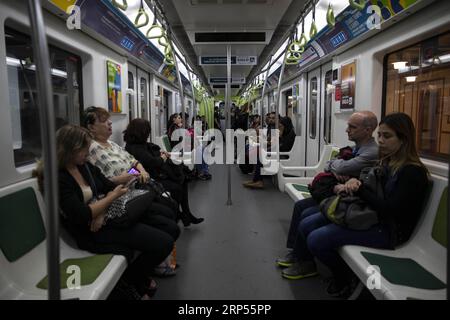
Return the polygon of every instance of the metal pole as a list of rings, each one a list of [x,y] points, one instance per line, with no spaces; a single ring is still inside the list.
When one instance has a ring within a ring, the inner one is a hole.
[[[450,237],[448,236],[450,231],[450,158],[447,160],[449,161],[448,174],[448,184],[447,193],[448,191],[447,197],[448,195],[447,204],[447,254],[447,282],[446,280],[447,286],[447,300],[450,300],[450,288],[449,284],[450,270],[450,256],[448,250],[449,247],[450,249]]]
[[[48,46],[45,31],[43,15],[41,5],[41,1],[28,0],[28,5],[33,45],[33,52],[35,57],[37,88],[38,86],[39,110],[42,143],[43,149],[45,202],[47,210],[46,219],[47,247],[48,300],[60,300],[60,276],[59,263],[60,258],[59,237],[58,182],[57,171],[58,165],[56,153],[55,119],[53,101],[53,96],[51,82]]]
[[[262,94],[262,99],[260,117],[260,125],[262,130],[264,118],[263,117],[263,110],[265,95],[266,88],[267,86],[267,82],[269,74],[270,67],[267,68],[267,69],[263,87]],[[273,55],[271,55],[269,62],[269,66],[270,66],[272,61]],[[268,104],[268,109],[266,110],[269,110],[269,106]],[[268,103],[269,105],[269,100]]]
[[[182,117],[181,117],[183,121],[182,124],[182,128],[186,128],[185,120],[185,110],[184,93],[181,75],[178,65],[177,58],[175,54],[174,55],[174,63],[176,68],[178,81],[179,87],[179,93],[181,102],[182,110]],[[173,52],[175,52],[175,48],[173,48]]]
[[[227,45],[227,75],[226,96],[226,101],[225,105],[228,110],[228,115],[227,119],[228,121],[227,128],[230,128],[231,118],[230,120],[231,114],[230,110],[231,106],[231,101],[230,103],[231,97],[231,45]],[[232,205],[231,190],[231,166],[229,165],[227,166],[228,184],[228,196],[227,205],[230,206]],[[230,143],[234,143],[233,141],[231,142],[227,142]]]
[[[194,86],[192,81],[191,72],[188,70],[187,69],[189,81],[191,85],[192,94],[193,98],[193,110],[192,117],[194,120],[197,112],[197,104],[196,99]]]

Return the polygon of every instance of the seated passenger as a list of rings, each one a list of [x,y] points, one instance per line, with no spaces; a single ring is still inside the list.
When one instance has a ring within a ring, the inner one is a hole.
[[[414,125],[410,117],[403,113],[394,113],[386,116],[380,123],[378,135],[380,158],[380,163],[384,170],[383,186],[384,198],[378,198],[364,186],[361,181],[355,178],[350,179],[343,185],[338,185],[334,188],[336,193],[343,191],[354,193],[362,199],[377,211],[380,222],[376,225],[367,230],[352,230],[332,223],[319,211],[301,220],[299,227],[300,236],[295,243],[294,254],[299,261],[283,271],[283,276],[290,279],[298,279],[316,274],[316,269],[313,258],[316,257],[332,271],[334,277],[327,290],[330,295],[339,296],[349,292],[349,282],[353,274],[337,251],[343,245],[357,245],[376,248],[392,249],[408,240],[412,233],[419,219],[425,198],[428,185],[428,173],[426,168],[421,162],[416,150]]]
[[[129,124],[127,128],[124,132],[124,140],[126,143],[125,150],[135,157],[141,164],[156,180],[160,181],[178,203],[181,207],[180,216],[184,226],[189,226],[191,223],[196,224],[201,223],[204,219],[195,217],[191,212],[189,207],[188,192],[188,186],[187,181],[184,176],[182,165],[176,165],[171,162],[169,153],[165,152],[161,152],[160,147],[152,143],[147,143],[150,133],[150,122],[144,119],[134,119]]]
[[[59,197],[60,205],[63,215],[63,223],[75,239],[80,248],[96,253],[111,253],[125,256],[129,264],[123,279],[135,287],[141,296],[151,295],[155,285],[149,277],[153,269],[169,255],[180,232],[175,222],[167,217],[155,214],[150,206],[138,209],[144,210],[144,216],[137,222],[128,227],[123,226],[117,227],[113,224],[104,224],[106,211],[114,200],[126,193],[128,189],[121,184],[117,186],[105,177],[98,168],[86,162],[91,142],[91,134],[84,128],[72,125],[66,125],[57,131],[57,150],[59,169]],[[93,194],[104,194],[106,196],[92,203]],[[133,261],[135,250],[142,252],[137,259]]]
[[[280,117],[279,126],[279,152],[289,152],[294,144],[296,135],[293,126],[291,119],[288,117]],[[255,170],[253,180],[243,183],[243,186],[249,188],[260,189],[264,188],[264,184],[263,179],[261,173],[262,164],[258,159],[257,163],[255,166]],[[268,118],[268,124],[267,145],[270,149],[271,134],[269,130],[274,128],[276,115],[275,112],[271,112]],[[258,158],[259,156],[259,150],[258,152]],[[282,159],[284,157],[279,157]]]
[[[353,149],[353,158],[348,160],[336,159],[329,161],[325,167],[325,171],[332,172],[340,182],[345,182],[350,177],[358,177],[361,170],[366,167],[370,167],[374,165],[378,158],[378,147],[375,140],[372,136],[377,126],[377,120],[376,115],[369,111],[353,112],[348,121],[348,125],[346,131],[348,135],[348,140],[355,142]],[[298,228],[300,221],[309,215],[318,211],[318,204],[312,197],[300,200],[295,203],[286,245],[288,249],[293,249],[298,238],[299,240]],[[279,266],[288,267],[298,260],[291,250],[285,257],[279,258],[276,261]]]
[[[142,165],[130,154],[124,149],[109,139],[112,133],[112,123],[109,119],[110,115],[105,109],[97,107],[91,107],[84,111],[83,126],[89,130],[93,137],[89,152],[88,161],[99,168],[106,177],[116,184],[125,184],[137,176],[140,183],[145,184],[150,180],[150,175]],[[153,203],[153,208],[158,212],[176,220],[176,213],[169,203],[157,201],[160,203]],[[138,169],[139,173],[131,174],[127,172],[132,168]]]

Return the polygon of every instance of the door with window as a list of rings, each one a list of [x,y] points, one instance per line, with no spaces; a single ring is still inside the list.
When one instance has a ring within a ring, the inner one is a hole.
[[[137,80],[138,90],[138,105],[139,117],[147,120],[150,121],[149,98],[149,78],[148,73],[140,69],[137,69],[137,76],[138,82]]]
[[[332,63],[327,64],[322,66],[321,71],[321,91],[320,126],[320,130],[319,153],[323,150],[324,145],[331,144],[331,131],[332,109],[332,100],[333,96],[332,85]]]
[[[306,140],[306,165],[311,166],[317,164],[320,156],[320,117],[321,95],[321,73],[320,69],[316,69],[308,73],[307,106],[307,117]]]
[[[138,106],[138,86],[137,67],[131,64],[128,64],[128,86],[127,99],[128,107],[129,121],[139,117]]]

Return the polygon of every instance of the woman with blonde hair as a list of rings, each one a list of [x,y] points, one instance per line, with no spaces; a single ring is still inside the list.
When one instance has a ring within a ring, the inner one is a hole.
[[[143,195],[139,203],[140,208],[131,208],[127,206],[127,210],[141,210],[142,214],[140,219],[130,225],[122,226],[106,223],[106,214],[110,205],[118,198],[127,192],[128,188],[121,184],[117,186],[105,177],[98,168],[87,162],[87,158],[92,139],[89,131],[84,128],[73,125],[67,125],[57,130],[57,150],[59,169],[59,197],[61,212],[63,217],[62,221],[69,232],[75,239],[80,248],[96,253],[111,253],[125,256],[130,265],[124,275],[124,280],[138,292],[139,296],[145,297],[152,294],[155,284],[149,277],[154,267],[163,261],[169,255],[180,232],[178,226],[169,218],[153,214],[150,208],[153,198],[148,194]],[[135,251],[141,252],[138,258],[133,261]]]

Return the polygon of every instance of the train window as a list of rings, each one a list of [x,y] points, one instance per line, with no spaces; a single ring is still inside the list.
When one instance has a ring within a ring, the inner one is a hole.
[[[324,141],[328,144],[332,143],[331,142],[331,130],[332,108],[332,84],[333,74],[332,70],[326,71],[324,85],[325,83],[325,88],[324,111],[324,122],[323,135]]]
[[[6,26],[5,27],[6,59],[12,125],[13,129],[13,142],[14,158],[16,167],[32,163],[41,156],[41,142],[38,107],[39,102],[37,94],[36,74],[31,39],[28,35],[16,31]],[[56,122],[57,129],[67,123],[79,124],[81,109],[81,61],[79,57],[55,47],[49,46],[51,70],[51,76]]]
[[[450,32],[428,39],[420,43],[390,54],[385,58],[385,72],[387,81],[385,85],[385,98],[384,105],[386,114],[394,112],[403,112],[410,115],[416,127],[416,140],[420,155],[427,158],[446,161],[450,152]]]
[[[310,99],[309,120],[309,135],[311,139],[315,139],[316,135],[317,127],[317,102],[318,104],[317,97],[317,91],[318,87],[317,82],[317,77],[315,77],[311,79],[310,84]]]

